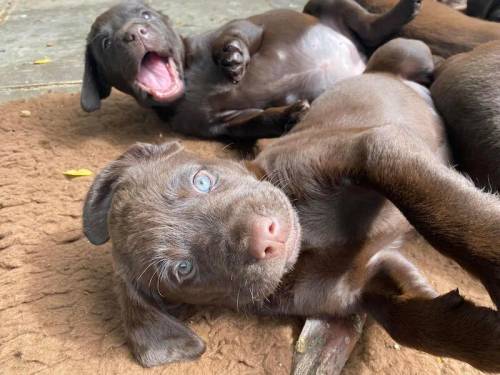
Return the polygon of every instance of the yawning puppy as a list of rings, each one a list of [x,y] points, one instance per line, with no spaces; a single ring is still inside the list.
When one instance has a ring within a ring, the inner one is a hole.
[[[383,15],[374,15],[367,12],[352,0],[336,0],[327,4],[311,1],[302,13],[289,10],[277,10],[231,22],[215,30],[191,37],[183,38],[173,29],[167,17],[140,2],[127,2],[111,8],[96,19],[88,36],[81,102],[84,111],[93,111],[99,109],[101,100],[109,95],[111,86],[131,95],[142,105],[154,108],[163,117],[171,117],[170,122],[173,129],[185,134],[206,137],[258,138],[279,136],[297,122],[308,109],[308,103],[341,79],[361,74],[365,67],[365,47],[377,47],[416,15],[421,0],[401,0],[395,8]]]
[[[440,251],[444,248],[476,274],[478,265],[494,264],[494,252],[483,251],[485,242],[480,242],[472,257],[463,243],[473,243],[475,233],[457,225],[446,226],[447,221],[461,221],[460,206],[447,215],[444,194],[468,194],[477,201],[477,209],[490,204],[446,167],[446,145],[441,121],[430,103],[427,89],[405,79],[425,76],[432,63],[430,52],[421,42],[394,39],[374,54],[364,75],[344,80],[316,100],[305,118],[288,134],[267,146],[254,161],[244,164],[226,160],[200,158],[175,142],[158,146],[137,144],[109,165],[97,176],[87,196],[84,209],[84,233],[93,244],[101,244],[111,238],[116,276],[126,334],[136,358],[146,367],[199,357],[206,348],[201,339],[174,317],[185,304],[219,305],[263,313],[323,318],[345,317],[353,313],[368,312],[399,342],[431,353],[462,359],[485,370],[499,370],[500,330],[497,312],[475,306],[454,293],[439,297],[418,270],[399,251],[401,236],[410,228],[403,215],[384,195],[391,198]],[[349,353],[342,339],[342,347],[332,347],[341,368]],[[390,71],[387,61],[402,61],[395,71]],[[466,242],[449,240],[465,235],[473,237]],[[427,179],[429,165],[439,172]],[[485,219],[498,224],[491,215]]]

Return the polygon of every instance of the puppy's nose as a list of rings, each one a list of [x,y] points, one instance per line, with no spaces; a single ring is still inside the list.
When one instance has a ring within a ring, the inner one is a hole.
[[[127,42],[132,42],[148,34],[148,31],[146,27],[139,25],[132,25],[124,34],[124,41]]]
[[[260,216],[253,219],[251,223],[251,236],[249,246],[249,251],[250,255],[259,260],[270,259],[280,255],[285,249],[285,242],[287,238],[287,232],[278,219],[274,218]]]

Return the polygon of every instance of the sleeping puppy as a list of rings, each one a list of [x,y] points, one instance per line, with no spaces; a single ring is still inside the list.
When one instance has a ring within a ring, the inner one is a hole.
[[[88,36],[81,99],[82,108],[90,112],[99,109],[101,100],[110,95],[111,86],[131,95],[143,106],[152,107],[164,118],[169,118],[172,128],[181,133],[202,137],[258,138],[279,136],[299,120],[309,107],[308,103],[339,80],[362,73],[365,67],[365,47],[377,47],[416,15],[421,0],[402,0],[390,11],[381,15],[370,14],[352,0],[335,0],[332,7],[312,2],[306,6],[306,14],[288,10],[276,10],[244,19],[233,21],[215,30],[191,37],[183,38],[172,28],[169,18],[140,2],[126,2],[112,8],[97,18]]]
[[[112,239],[114,264],[125,330],[133,352],[143,366],[153,366],[176,361],[195,359],[203,353],[205,345],[197,335],[175,318],[185,305],[220,305],[259,313],[302,316],[316,318],[337,318],[367,311],[399,342],[434,354],[462,359],[483,370],[499,370],[500,330],[497,312],[475,306],[455,292],[439,297],[414,265],[398,252],[402,237],[409,228],[404,216],[384,195],[388,196],[439,250],[446,249],[472,262],[460,238],[471,235],[468,243],[473,246],[476,232],[457,225],[441,229],[447,221],[464,220],[455,209],[438,208],[455,189],[460,198],[480,209],[495,207],[500,214],[500,202],[477,198],[469,183],[446,167],[447,152],[442,125],[429,100],[428,89],[406,79],[425,75],[432,63],[430,52],[423,43],[409,40],[393,40],[379,49],[369,61],[366,74],[343,80],[316,100],[302,121],[288,134],[267,146],[254,161],[244,163],[214,158],[203,158],[185,150],[176,142],[161,145],[137,144],[105,168],[95,179],[86,198],[83,215],[85,235],[96,246]],[[336,366],[341,369],[352,347],[348,331],[340,346],[328,348],[327,358],[342,358]],[[493,255],[478,248],[473,266],[486,265]],[[498,226],[500,218],[490,216],[485,219]],[[476,199],[474,203],[464,197],[465,192]],[[391,68],[387,61],[398,61],[399,65]],[[498,237],[492,237],[490,245],[497,245]],[[428,166],[438,175],[429,175]],[[414,180],[420,176],[425,183]]]
[[[500,58],[500,41],[482,45],[470,52],[461,54],[447,60],[442,64],[436,73],[437,80],[432,86],[432,96],[440,113],[446,122],[451,148],[459,169],[468,174],[480,187],[497,192],[500,190],[500,78],[498,74]]]

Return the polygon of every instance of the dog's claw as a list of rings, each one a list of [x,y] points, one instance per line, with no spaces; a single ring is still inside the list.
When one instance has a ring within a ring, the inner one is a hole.
[[[308,101],[306,100],[299,100],[288,108],[286,112],[287,120],[286,122],[288,126],[292,126],[301,121],[302,119],[309,110],[310,109],[310,105]]]
[[[401,2],[401,6],[403,9],[403,11],[406,16],[408,20],[408,22],[410,21],[419,13],[422,6],[422,0],[405,0]]]
[[[219,65],[223,72],[233,84],[239,83],[244,76],[249,59],[249,53],[245,44],[236,38],[227,42],[222,49],[218,59]]]

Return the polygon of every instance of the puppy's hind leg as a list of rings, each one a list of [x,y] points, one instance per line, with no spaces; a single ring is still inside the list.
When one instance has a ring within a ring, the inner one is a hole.
[[[304,12],[323,20],[331,19],[335,22],[340,22],[346,25],[348,29],[357,35],[365,47],[376,47],[387,40],[392,36],[400,31],[402,27],[412,20],[420,10],[421,4],[421,0],[400,0],[395,7],[383,14],[374,14],[369,12],[353,0],[310,0],[304,8]]]
[[[500,372],[500,316],[498,312],[484,307],[479,307],[461,297],[457,290],[438,297],[419,274],[417,269],[400,254],[385,253],[373,261],[368,272],[373,275],[368,281],[362,297],[362,303],[365,310],[400,344],[430,353],[434,355],[450,357],[464,361],[484,371]]]

